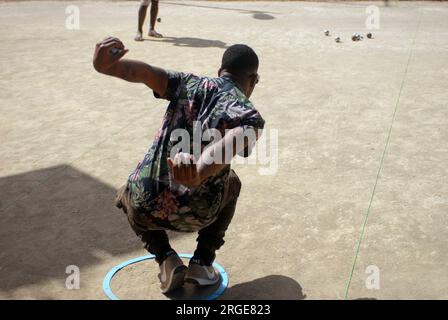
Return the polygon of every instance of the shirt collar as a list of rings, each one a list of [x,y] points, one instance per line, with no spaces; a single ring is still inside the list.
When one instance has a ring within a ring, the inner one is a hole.
[[[239,85],[231,76],[227,75],[224,75],[219,78],[221,78],[232,83],[238,91],[239,91],[245,96],[244,92],[242,90]]]

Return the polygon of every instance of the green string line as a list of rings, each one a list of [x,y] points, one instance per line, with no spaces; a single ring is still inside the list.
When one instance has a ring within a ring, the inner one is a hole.
[[[382,154],[373,189],[370,199],[368,207],[366,211],[362,228],[355,253],[355,255],[350,274],[346,287],[344,300],[347,300],[350,287],[354,271],[359,253],[362,240],[363,240],[368,218],[372,204],[375,194],[378,182],[382,168],[386,152],[389,145],[390,138],[397,111],[408,70],[415,42],[416,37],[420,26],[422,11],[420,11],[419,19],[409,54],[407,63],[401,84],[395,107],[393,114],[386,141],[384,149]]]

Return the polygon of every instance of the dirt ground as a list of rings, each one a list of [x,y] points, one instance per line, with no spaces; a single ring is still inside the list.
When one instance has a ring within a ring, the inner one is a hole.
[[[230,275],[230,285],[222,299],[350,299],[373,298],[448,299],[448,214],[448,62],[448,3],[376,3],[380,9],[380,28],[372,31],[375,39],[351,42],[352,32],[366,32],[366,3],[248,2],[161,1],[159,30],[166,38],[134,43],[138,2],[0,2],[0,143],[0,299],[105,299],[101,283],[108,270],[122,261],[145,254],[122,213],[113,207],[113,195],[144,155],[161,120],[166,103],[154,99],[146,87],[109,78],[93,71],[91,60],[95,43],[109,35],[119,36],[130,49],[129,58],[140,59],[157,66],[204,75],[216,75],[222,53],[232,43],[247,43],[259,53],[261,80],[251,99],[266,120],[266,137],[278,129],[278,133],[278,171],[273,175],[259,175],[260,165],[235,166],[243,184],[236,215],[217,259]],[[121,270],[111,285],[121,299],[166,299],[157,289],[156,266],[148,261]],[[195,234],[171,234],[173,246],[182,254],[194,251]],[[66,7],[75,4],[80,8],[80,30],[66,29]],[[69,290],[66,286],[68,265],[80,267],[80,290]],[[322,30],[329,29],[333,36],[324,37]],[[332,39],[338,34],[343,40],[339,44]],[[367,284],[376,275],[374,289]]]

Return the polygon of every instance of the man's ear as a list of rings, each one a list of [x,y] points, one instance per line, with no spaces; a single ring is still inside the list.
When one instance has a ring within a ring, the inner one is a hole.
[[[222,68],[219,68],[218,72],[218,76],[219,78],[222,71]]]
[[[253,89],[255,87],[257,79],[257,75],[256,73],[250,76],[250,85]]]

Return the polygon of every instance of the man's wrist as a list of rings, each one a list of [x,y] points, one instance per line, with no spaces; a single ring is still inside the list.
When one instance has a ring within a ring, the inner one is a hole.
[[[120,61],[117,61],[107,66],[102,66],[98,64],[94,64],[95,69],[100,73],[112,76],[115,76],[116,72],[115,73],[116,68],[115,68]]]

